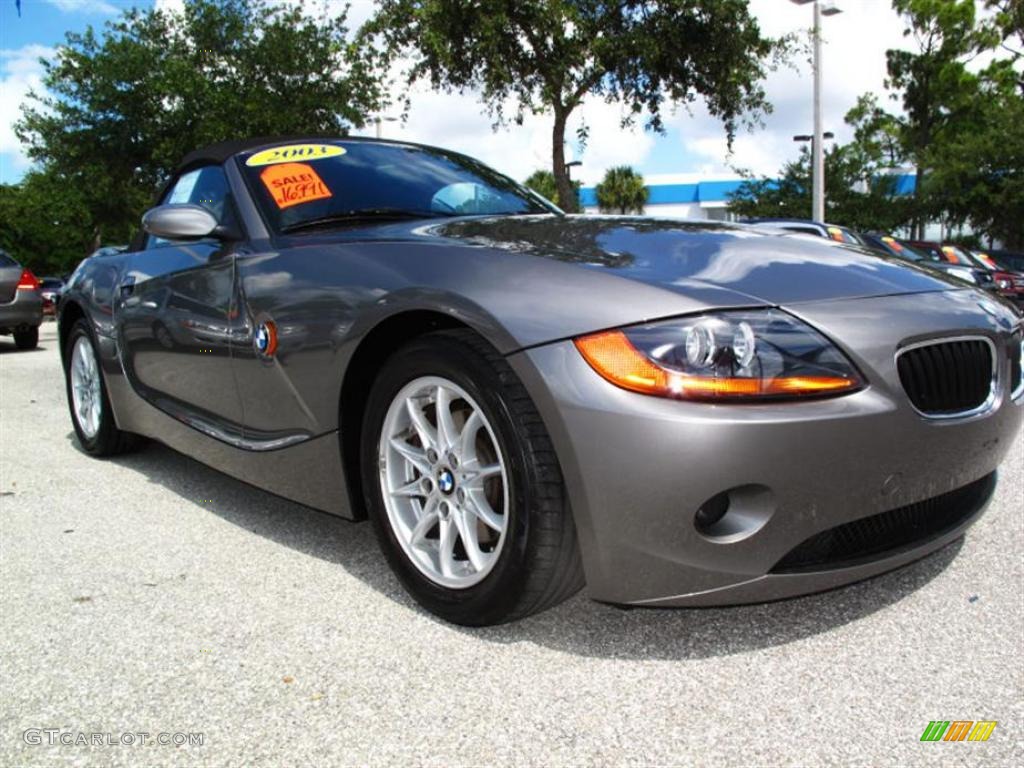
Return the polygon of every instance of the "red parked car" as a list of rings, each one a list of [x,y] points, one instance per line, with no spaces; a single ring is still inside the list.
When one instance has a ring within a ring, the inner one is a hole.
[[[992,293],[999,293],[991,270],[980,264],[970,256],[968,252],[959,246],[951,244],[944,244],[933,241],[905,241],[910,245],[916,248],[935,260],[969,270],[974,278],[974,282],[981,288]]]
[[[43,314],[49,316],[55,316],[57,307],[64,285],[64,280],[57,277],[43,277],[40,281],[40,292],[43,302]]]
[[[1024,309],[1024,272],[1009,269],[1002,266],[984,252],[974,251],[967,251],[972,259],[979,265],[991,273],[996,285],[997,293]]]

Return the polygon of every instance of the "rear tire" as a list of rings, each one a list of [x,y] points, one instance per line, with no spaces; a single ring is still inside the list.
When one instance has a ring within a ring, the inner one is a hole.
[[[39,331],[39,327],[32,327],[27,330],[17,331],[13,333],[15,343],[18,349],[23,350],[35,349],[38,345]]]
[[[67,397],[72,421],[79,443],[85,452],[96,457],[115,455],[133,449],[137,444],[137,436],[121,431],[115,423],[102,373],[99,354],[88,323],[84,318],[79,318],[72,327],[68,337],[65,359],[67,363],[65,372]]]
[[[584,583],[576,533],[555,452],[543,423],[523,385],[502,356],[472,331],[454,330],[424,335],[399,350],[384,364],[371,390],[362,434],[361,469],[366,506],[384,555],[406,589],[425,609],[446,620],[467,626],[484,626],[515,620],[555,605],[578,591]],[[452,418],[447,429],[440,428],[438,399]],[[412,451],[416,462],[394,464]],[[478,494],[486,495],[492,502],[477,507]],[[454,449],[455,444],[475,446],[463,454]],[[449,541],[447,560],[442,558],[443,541]],[[403,415],[412,407],[420,420]],[[441,389],[432,401],[429,394],[435,386]],[[447,539],[443,523],[455,532]],[[399,455],[390,452],[397,439]]]

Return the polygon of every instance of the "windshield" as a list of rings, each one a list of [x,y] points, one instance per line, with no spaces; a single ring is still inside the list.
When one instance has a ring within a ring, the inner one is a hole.
[[[958,246],[950,245],[944,245],[941,249],[943,255],[949,263],[961,266],[976,267],[977,265],[972,258]]]
[[[318,222],[339,224],[373,218],[440,217],[471,215],[558,213],[558,209],[536,197],[525,188],[471,158],[441,150],[397,144],[342,140],[307,144],[288,144],[239,156],[248,185],[273,230],[299,230],[304,223]]]
[[[850,231],[840,227],[832,225],[827,225],[826,229],[830,238],[835,241],[850,244],[863,245],[865,244]]]
[[[976,264],[989,271],[998,271],[1000,268],[990,256],[986,253],[974,251],[969,251],[970,255]]]
[[[890,252],[902,258],[912,261],[921,261],[930,260],[928,256],[890,236],[882,236],[878,238]]]

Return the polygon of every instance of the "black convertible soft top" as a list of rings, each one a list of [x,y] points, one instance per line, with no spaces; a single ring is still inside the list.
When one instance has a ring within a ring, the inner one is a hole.
[[[212,163],[222,163],[235,154],[266,146],[288,142],[293,143],[324,141],[332,141],[341,139],[352,140],[353,137],[342,136],[312,135],[287,135],[283,136],[272,136],[223,141],[197,149],[187,154],[177,169],[178,174],[197,165]]]
[[[219,142],[195,150],[187,154],[173,175],[178,175],[194,167],[211,163],[222,163],[235,154],[283,143],[306,143],[343,140],[351,142],[358,141],[365,141],[377,143],[397,144],[406,146],[430,148],[425,145],[409,141],[378,138],[366,136],[298,134],[290,135],[259,137]]]

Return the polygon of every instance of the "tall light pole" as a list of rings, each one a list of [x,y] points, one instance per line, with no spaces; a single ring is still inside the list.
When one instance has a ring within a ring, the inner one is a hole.
[[[812,218],[817,221],[825,221],[824,167],[821,102],[821,17],[835,15],[841,12],[832,2],[822,2],[818,0],[789,0],[798,5],[813,4],[813,105],[814,139],[812,143]]]
[[[379,115],[374,117],[373,121],[375,124],[376,129],[375,131],[377,140],[378,139],[382,138],[382,122],[396,122],[400,119],[396,117]]]
[[[807,142],[813,142],[815,137],[810,134],[802,134],[800,135],[794,135],[793,138],[794,142],[806,143]],[[830,140],[834,138],[834,134],[830,131],[825,131],[822,135],[825,140]]]

